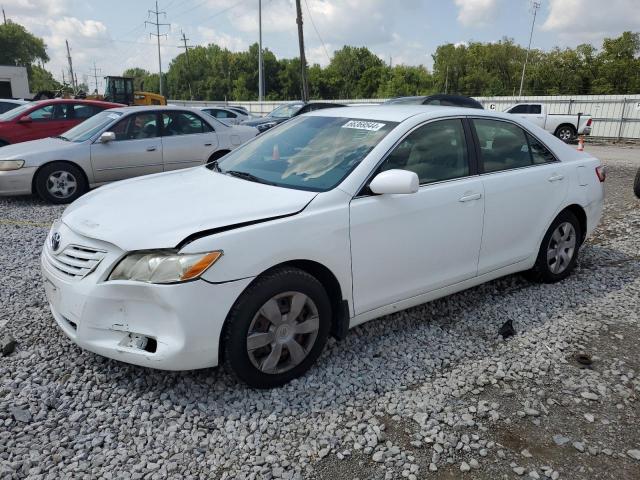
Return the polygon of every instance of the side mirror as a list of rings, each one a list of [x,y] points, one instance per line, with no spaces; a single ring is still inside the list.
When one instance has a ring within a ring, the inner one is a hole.
[[[417,173],[407,170],[393,169],[379,173],[374,177],[369,186],[371,191],[376,194],[408,194],[417,193],[419,186],[419,179]]]
[[[99,138],[99,142],[102,143],[106,143],[117,140],[114,132],[107,131],[102,133]]]
[[[29,115],[25,115],[25,116],[20,117],[18,121],[20,123],[30,123],[33,121],[31,117]]]

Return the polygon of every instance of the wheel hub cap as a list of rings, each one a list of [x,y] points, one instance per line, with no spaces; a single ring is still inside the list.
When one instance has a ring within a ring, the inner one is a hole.
[[[254,316],[250,325],[247,336],[247,353],[252,364],[263,373],[276,374],[286,372],[303,362],[315,344],[319,328],[319,320],[318,309],[311,298],[301,292],[284,292],[269,299],[258,311]]]
[[[574,227],[568,222],[564,222],[555,229],[549,241],[547,252],[547,261],[550,271],[555,274],[559,274],[567,269],[575,253],[576,241],[576,233]]]
[[[53,196],[59,198],[67,198],[74,194],[77,188],[77,182],[75,176],[66,171],[56,171],[51,173],[47,180],[46,187],[48,192]]]

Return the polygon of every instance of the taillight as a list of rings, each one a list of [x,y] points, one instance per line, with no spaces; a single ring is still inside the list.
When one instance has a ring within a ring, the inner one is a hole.
[[[601,165],[601,166],[596,167],[595,170],[597,176],[600,182],[604,182],[606,179],[606,171],[605,167]]]
[[[592,118],[589,118],[586,124],[586,126],[591,126],[592,124]]]

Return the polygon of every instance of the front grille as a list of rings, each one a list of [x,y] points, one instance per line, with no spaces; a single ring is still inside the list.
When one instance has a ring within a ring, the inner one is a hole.
[[[70,245],[66,247],[60,252],[56,254],[51,251],[48,245],[45,249],[45,258],[48,265],[63,276],[77,280],[82,279],[96,268],[105,256],[107,252],[102,250],[76,245]]]

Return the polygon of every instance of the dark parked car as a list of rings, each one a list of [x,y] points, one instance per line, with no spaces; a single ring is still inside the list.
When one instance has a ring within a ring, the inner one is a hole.
[[[451,106],[482,109],[484,108],[479,102],[472,98],[460,95],[442,94],[433,94],[435,95],[423,96],[417,96],[397,97],[386,101],[385,104],[407,104],[430,105]]]
[[[345,107],[347,105],[325,102],[311,102],[307,103],[299,102],[293,102],[281,105],[276,108],[266,116],[258,119],[245,121],[241,124],[243,125],[256,127],[261,133],[293,117],[321,109],[341,107]]]

